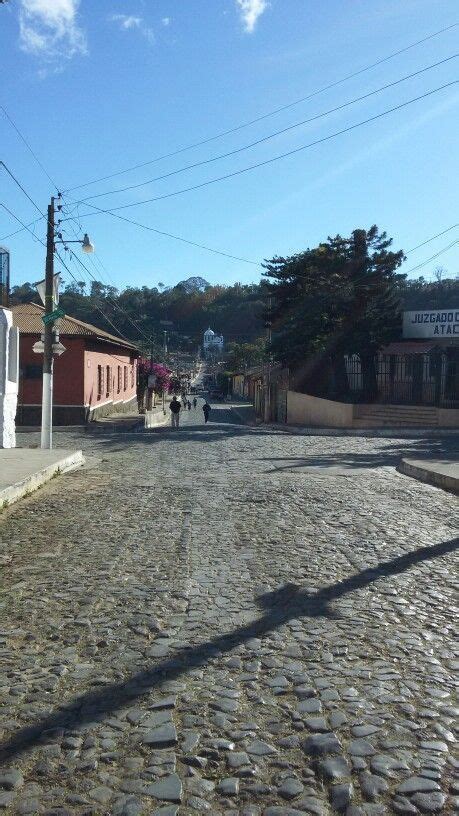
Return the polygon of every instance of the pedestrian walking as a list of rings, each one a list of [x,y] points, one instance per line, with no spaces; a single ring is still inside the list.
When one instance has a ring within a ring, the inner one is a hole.
[[[211,408],[210,404],[206,400],[203,406],[203,411],[206,425],[208,421]]]
[[[196,396],[193,400],[193,406],[195,410],[197,406],[197,401]]]
[[[189,401],[188,399],[187,404],[188,411],[190,411],[192,406],[191,401]]]
[[[178,429],[179,425],[181,405],[176,396],[174,395],[171,402],[169,407],[171,412],[171,417],[172,427]]]

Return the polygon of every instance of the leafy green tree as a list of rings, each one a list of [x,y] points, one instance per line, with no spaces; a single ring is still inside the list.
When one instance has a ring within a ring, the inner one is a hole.
[[[263,363],[269,358],[266,352],[266,341],[260,338],[253,343],[240,343],[234,342],[229,344],[225,356],[225,368],[232,374]]]
[[[265,314],[274,331],[271,349],[277,359],[288,365],[293,373],[296,385],[314,393],[344,396],[347,389],[347,381],[344,355],[358,354],[361,358],[364,389],[368,398],[376,391],[375,353],[383,345],[398,336],[401,328],[399,305],[399,285],[404,276],[397,275],[396,271],[404,259],[403,251],[395,252],[389,250],[393,240],[374,226],[367,231],[356,229],[348,239],[338,235],[314,248],[287,258],[276,257],[265,264],[265,276],[269,282],[270,306]]]

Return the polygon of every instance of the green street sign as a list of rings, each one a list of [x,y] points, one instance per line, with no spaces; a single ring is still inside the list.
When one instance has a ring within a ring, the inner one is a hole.
[[[42,319],[45,325],[53,323],[60,318],[65,316],[65,312],[62,308],[58,307],[52,312],[47,314],[43,314]]]

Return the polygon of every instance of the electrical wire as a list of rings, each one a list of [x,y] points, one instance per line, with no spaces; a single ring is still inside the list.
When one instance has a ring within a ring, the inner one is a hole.
[[[33,226],[38,223],[42,220],[46,218],[45,216],[41,216],[40,218],[34,220],[27,225],[25,225],[20,229],[14,231],[0,238],[0,241],[4,241],[22,232],[28,228],[29,227]]]
[[[316,90],[308,95],[285,105],[249,121],[238,125],[197,142],[149,160],[112,173],[67,189],[67,193],[104,181],[177,155],[189,150],[206,144],[234,133],[313,98],[350,80],[392,59],[397,56],[458,26],[456,22],[382,58],[377,61]]]
[[[113,299],[106,296],[106,300],[116,309],[133,325],[137,332],[143,335],[146,340],[149,340],[149,338],[139,324],[134,321],[125,309],[124,309]],[[99,283],[97,279],[74,251],[68,248],[74,258],[87,273],[91,277],[94,282]],[[104,267],[103,262],[98,259],[103,269]],[[92,255],[90,255],[88,260],[93,261]],[[76,236],[76,232],[72,229],[73,234]],[[93,263],[94,269],[96,265]]]
[[[120,220],[156,234],[173,239],[180,242],[196,247],[211,253],[237,261],[256,266],[260,266],[259,262],[251,260],[238,256],[195,242],[165,231],[160,230],[151,226],[143,224],[133,219],[123,216],[116,212],[109,210],[102,209],[91,203],[88,203],[88,206],[93,208],[96,212],[87,214],[80,217],[85,217],[88,215],[107,214]]]
[[[35,160],[54,187],[58,192],[58,187],[49,174],[33,150],[29,143],[3,105],[0,105],[0,109],[25,145]]]
[[[120,339],[123,339],[132,345],[132,341],[127,338],[111,320],[107,316],[99,307],[96,302],[93,303],[95,307],[109,324],[112,326],[120,337]],[[74,281],[78,284],[79,283],[77,279],[73,274],[67,265],[58,252],[55,253],[59,260],[62,265],[70,275]],[[72,253],[75,258],[78,257],[73,253]]]
[[[129,315],[123,308],[112,299],[109,297],[104,298],[126,318],[143,337],[148,341],[150,338],[143,330]],[[74,260],[82,267],[94,282],[99,283],[99,282],[89,269],[81,260],[78,256],[73,250],[69,249],[69,251]]]
[[[4,203],[0,202],[0,206],[2,206],[16,221],[22,225],[22,229],[21,231],[25,230],[29,232],[34,239],[40,243],[46,248],[45,242],[40,239],[30,228],[31,224],[27,225],[7,207]],[[33,224],[37,222],[32,222]],[[5,239],[0,239],[3,240]]]
[[[8,174],[32,204],[42,217],[46,217],[36,203],[31,197],[19,181],[12,172],[2,160],[0,160],[0,165],[5,169]]]
[[[459,227],[459,222],[442,231],[433,236],[407,251],[405,254],[410,254],[418,249],[422,247],[439,237],[445,234],[458,227]]]
[[[294,155],[307,149],[326,142],[386,116],[434,94],[458,84],[459,80],[454,80],[431,90],[373,116],[328,135],[291,150],[224,175],[210,179],[200,183],[154,197],[122,205],[101,211],[107,213],[114,213],[126,209],[171,198],[189,192],[197,190],[221,181],[227,180]],[[79,218],[85,218],[96,213],[84,213]]]
[[[56,189],[59,189],[44,167],[19,129],[8,114],[4,107],[0,105],[1,109],[32,155],[35,160]],[[0,163],[26,196],[42,216],[44,217],[38,206],[27,192],[23,186],[2,160]],[[141,328],[135,324],[127,313],[123,309],[113,302],[113,306],[123,313],[136,329],[146,336]],[[6,206],[2,204],[5,210],[21,224],[24,230],[29,228],[9,210]],[[75,257],[82,265],[95,281],[97,280],[84,265],[75,253],[72,253]],[[29,230],[36,239],[46,247],[46,244],[35,236],[34,233]]]
[[[459,244],[459,240],[456,240],[451,243],[423,262],[420,263],[403,273],[407,275],[422,268],[427,265],[441,255],[455,246]]]
[[[192,169],[207,165],[212,163],[238,154],[297,128],[321,119],[371,97],[426,72],[457,58],[459,54],[456,53],[440,61],[398,79],[379,88],[301,121],[267,135],[248,144],[219,155],[193,163],[145,181],[89,196],[77,203],[86,203],[95,199],[140,188],[171,177]]]
[[[17,221],[22,225],[23,229],[29,232],[32,237],[46,248],[46,243],[33,233],[33,231],[17,216],[4,204],[0,201],[0,205]],[[98,310],[103,316],[121,336],[123,339],[128,340],[116,326],[109,319],[96,304],[94,304]],[[76,277],[72,273],[59,254],[55,249],[55,253],[74,281],[78,284]],[[76,254],[72,252],[72,253],[79,262],[84,266]],[[148,338],[144,333],[144,337]],[[139,331],[139,327],[136,327]],[[89,270],[87,270],[89,274]]]

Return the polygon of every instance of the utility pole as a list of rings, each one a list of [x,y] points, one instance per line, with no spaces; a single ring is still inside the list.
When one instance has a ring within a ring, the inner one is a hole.
[[[166,366],[167,360],[167,355],[168,351],[167,346],[167,332],[165,329],[163,333],[164,335],[164,363]],[[162,396],[162,401],[163,415],[167,414],[166,413],[165,406],[165,391],[163,387]]]
[[[41,436],[41,449],[52,449],[52,417],[53,395],[53,325],[51,321],[44,324],[43,353],[42,413]],[[53,299],[54,269],[54,244],[55,212],[54,197],[51,197],[51,202],[47,209],[47,230],[46,253],[45,282],[45,315],[51,314],[54,308]]]
[[[150,336],[150,374],[154,373],[153,372],[152,369],[154,360],[153,349],[153,338],[154,337]],[[155,391],[153,387],[150,397],[149,401],[150,403],[150,408],[154,408],[155,406]]]
[[[265,389],[264,414],[264,422],[269,423],[271,419],[271,353],[267,365],[267,371]],[[270,296],[268,301],[269,315],[269,321],[267,327],[267,344],[271,345],[272,335],[271,310],[272,308],[272,296]]]

